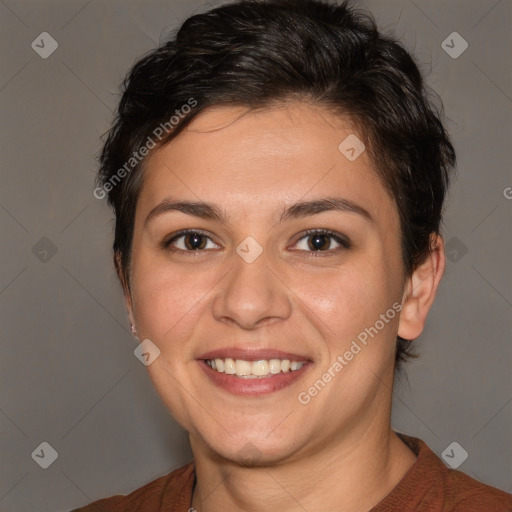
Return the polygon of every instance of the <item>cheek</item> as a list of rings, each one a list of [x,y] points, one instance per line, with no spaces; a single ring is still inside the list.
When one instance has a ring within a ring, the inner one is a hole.
[[[297,276],[294,283],[290,286],[297,294],[309,315],[328,340],[335,338],[342,344],[351,339],[366,327],[375,323],[381,313],[385,312],[394,302],[396,295],[393,291],[392,274],[381,268],[372,261],[360,261],[359,264],[338,268],[321,275],[303,277]]]
[[[212,272],[202,271],[200,275],[191,266],[188,270],[184,264],[179,269],[173,268],[168,264],[162,264],[149,258],[140,257],[134,267],[132,282],[134,313],[138,330],[143,336],[156,341],[166,342],[176,337],[192,322],[196,321],[209,292],[218,280]]]

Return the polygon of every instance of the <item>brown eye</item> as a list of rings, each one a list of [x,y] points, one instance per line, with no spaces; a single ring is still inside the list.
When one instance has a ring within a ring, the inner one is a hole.
[[[199,251],[218,248],[217,244],[214,243],[209,236],[198,231],[182,231],[174,236],[163,244],[166,249],[189,252]]]
[[[309,252],[324,252],[333,251],[337,249],[344,248],[348,249],[350,245],[349,241],[342,235],[334,232],[319,230],[312,230],[314,231],[307,232],[300,238],[296,244],[296,248],[299,250]]]
[[[322,234],[317,234],[308,237],[308,246],[312,251],[321,250],[329,250],[331,243],[331,239],[328,235]]]
[[[204,249],[206,245],[206,237],[200,234],[195,233],[191,234],[184,235],[184,244],[188,250],[197,250]]]

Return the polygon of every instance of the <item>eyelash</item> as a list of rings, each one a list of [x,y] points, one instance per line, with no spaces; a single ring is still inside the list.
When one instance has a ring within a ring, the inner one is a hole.
[[[336,232],[325,229],[311,229],[300,233],[294,244],[295,245],[301,241],[315,235],[323,235],[329,237],[342,246],[332,249],[313,251],[301,251],[308,253],[313,257],[323,256],[325,254],[331,254],[335,251],[337,252],[344,249],[351,249],[351,242],[344,236]],[[194,255],[210,249],[203,249],[189,250],[179,249],[172,247],[172,243],[189,234],[195,234],[203,236],[215,243],[212,239],[206,232],[196,229],[186,229],[174,234],[169,238],[164,239],[161,245],[163,249],[168,251],[185,253],[189,255]]]

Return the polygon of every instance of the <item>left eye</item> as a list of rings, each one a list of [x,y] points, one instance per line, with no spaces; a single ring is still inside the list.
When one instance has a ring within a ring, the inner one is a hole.
[[[323,252],[339,248],[340,247],[348,248],[349,246],[348,242],[338,235],[334,233],[319,231],[315,231],[306,234],[300,238],[296,244],[296,247],[300,250],[306,251]]]

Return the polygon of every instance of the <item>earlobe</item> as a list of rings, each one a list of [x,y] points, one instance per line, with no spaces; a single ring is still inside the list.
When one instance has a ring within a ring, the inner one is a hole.
[[[431,249],[429,254],[425,261],[416,268],[406,282],[402,302],[403,307],[400,316],[398,334],[402,339],[412,340],[418,338],[423,331],[428,313],[433,303],[442,277],[445,269],[445,264],[444,243],[442,237],[436,234],[431,234]]]
[[[131,294],[129,285],[126,281],[125,275],[123,271],[121,256],[120,252],[114,252],[114,263],[115,269],[122,286],[124,296],[125,306],[130,324],[131,330],[133,335],[137,338],[137,332],[135,326],[135,321],[133,311],[133,307]]]

